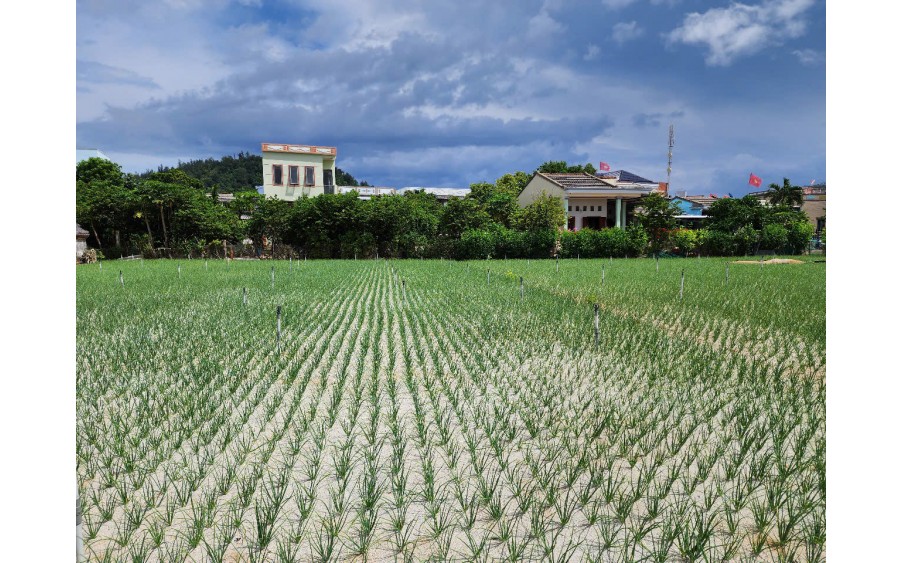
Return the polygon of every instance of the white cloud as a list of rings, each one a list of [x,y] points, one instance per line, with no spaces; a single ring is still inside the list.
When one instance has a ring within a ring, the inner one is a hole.
[[[583,57],[583,60],[589,61],[593,60],[597,58],[600,52],[599,46],[594,44],[587,45],[587,50]]]
[[[728,66],[738,57],[751,55],[770,45],[779,44],[785,39],[799,37],[805,32],[804,12],[813,5],[814,0],[770,0],[758,5],[735,3],[726,8],[714,8],[702,13],[695,12],[686,15],[683,24],[666,36],[670,43],[702,44],[708,47],[706,63],[713,66]]]
[[[636,21],[632,21],[628,22],[621,22],[614,25],[612,31],[612,38],[619,44],[636,39],[643,35],[644,31],[643,29],[639,27]]]
[[[528,21],[528,36],[535,38],[539,38],[564,31],[564,26],[559,22],[550,16],[547,11],[542,10]]]
[[[612,10],[616,10],[621,9],[635,2],[635,0],[601,0],[601,3],[603,6]]]
[[[792,52],[799,60],[803,65],[813,65],[821,63],[825,61],[825,57],[824,54],[812,49],[793,50]]]

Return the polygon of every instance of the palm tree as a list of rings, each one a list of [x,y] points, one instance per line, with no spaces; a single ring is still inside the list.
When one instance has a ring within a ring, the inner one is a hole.
[[[771,204],[779,207],[784,206],[788,207],[801,206],[803,202],[803,191],[801,187],[791,185],[789,179],[783,178],[783,187],[773,183],[769,185],[768,199]]]

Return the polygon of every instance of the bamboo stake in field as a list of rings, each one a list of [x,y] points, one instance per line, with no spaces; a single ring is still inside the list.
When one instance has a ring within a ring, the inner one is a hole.
[[[271,288],[274,288],[275,282],[275,265],[271,266]]]
[[[523,278],[521,275],[520,280],[520,292],[521,302],[525,301],[524,300],[524,285]]]
[[[402,293],[403,301],[406,302],[406,280],[402,279],[401,284],[402,282]]]
[[[98,261],[99,267],[99,268],[102,272],[102,262]]]
[[[600,307],[598,303],[594,304],[594,324],[595,340],[595,344],[598,348],[599,342],[599,311]]]
[[[276,314],[277,320],[277,332],[276,337],[277,349],[281,348],[281,313],[282,309],[281,305],[278,305]]]
[[[681,272],[680,291],[680,300],[681,302],[683,298],[684,288],[684,272],[683,268]]]
[[[601,275],[601,282],[603,288],[605,284],[605,270],[604,263],[602,264]]]
[[[82,525],[82,509],[77,483],[76,506],[76,561],[79,563],[85,560],[84,551]]]
[[[559,257],[556,253],[556,273],[560,272],[559,271]]]
[[[243,306],[247,306],[247,289],[245,286],[243,289]]]
[[[205,260],[205,272],[208,271],[209,271],[208,268],[208,262],[209,261]]]
[[[656,272],[659,272],[659,257],[657,256],[655,256],[656,270]]]
[[[289,261],[290,265],[290,275],[293,271],[293,260],[291,256],[290,257]]]
[[[179,280],[181,277],[181,266],[180,262],[177,266],[178,276]]]
[[[122,270],[120,270],[119,273],[119,280],[122,287],[123,289],[124,287],[124,282]]]
[[[728,285],[729,281],[729,262],[725,267],[725,285]]]
[[[490,283],[490,270],[488,269],[486,270],[487,276],[487,285],[491,284]]]

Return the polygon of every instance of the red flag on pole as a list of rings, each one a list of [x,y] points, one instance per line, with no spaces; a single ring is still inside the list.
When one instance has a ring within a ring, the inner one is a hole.
[[[712,198],[718,199],[717,198],[717,196],[715,194],[711,193],[708,195]]]
[[[749,184],[756,187],[760,187],[762,183],[762,179],[754,174],[750,173],[749,180]]]
[[[610,171],[610,167],[607,163],[603,162],[600,162],[600,164],[599,169],[602,171]]]

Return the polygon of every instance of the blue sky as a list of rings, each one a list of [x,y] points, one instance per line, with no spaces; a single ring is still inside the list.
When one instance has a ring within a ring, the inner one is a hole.
[[[676,127],[672,190],[735,195],[749,191],[748,176],[753,171],[767,184],[788,176],[797,185],[825,179],[825,3],[813,0],[770,0],[742,3],[683,0],[638,0],[463,2],[333,0],[329,2],[289,2],[173,0],[152,3],[100,0],[77,3],[77,146],[99,148],[130,172],[196,158],[217,157],[242,151],[258,153],[262,141],[338,146],[338,166],[373,184],[399,187],[414,185],[461,187],[517,170],[531,171],[546,160],[605,163],[657,180],[665,180],[668,125]]]

